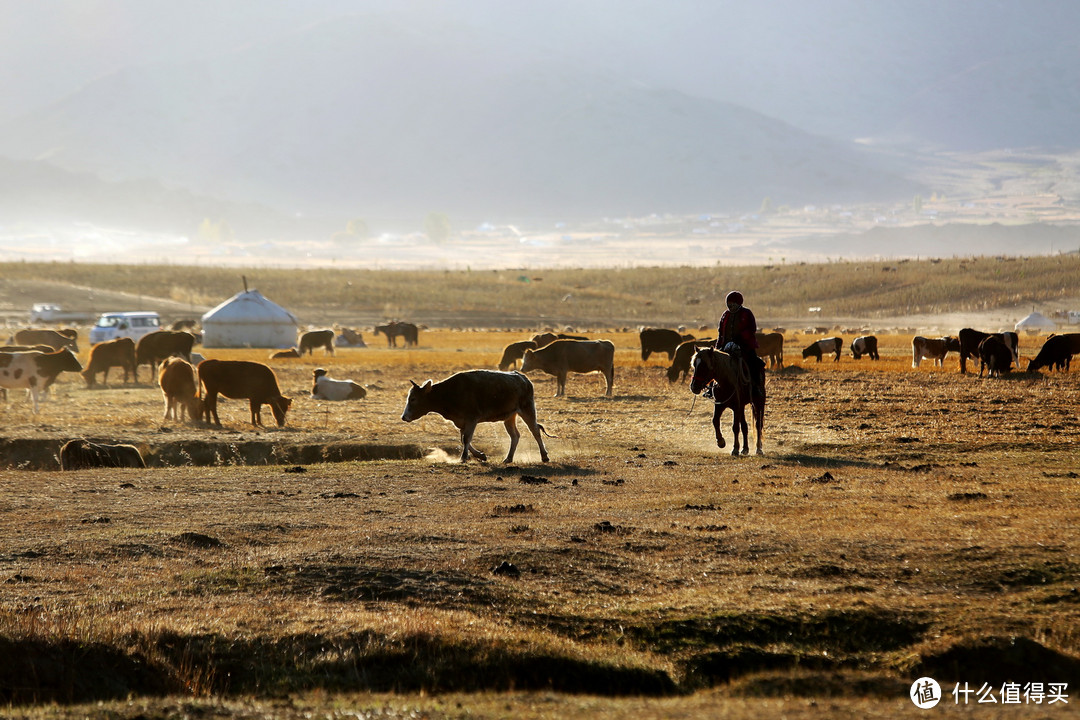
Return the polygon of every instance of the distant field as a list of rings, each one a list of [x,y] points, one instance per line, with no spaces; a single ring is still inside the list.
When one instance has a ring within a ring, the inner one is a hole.
[[[599,376],[571,376],[566,398],[553,398],[553,378],[533,376],[552,463],[542,465],[527,433],[516,465],[447,462],[459,452],[456,429],[434,416],[406,424],[399,419],[410,380],[439,379],[456,370],[494,365],[504,344],[523,333],[427,330],[414,350],[373,347],[273,363],[286,394],[296,398],[285,428],[251,429],[243,401],[223,404],[221,429],[162,422],[160,393],[146,382],[88,390],[76,376],[62,377],[40,415],[33,418],[19,392],[0,407],[4,457],[19,459],[0,472],[0,698],[16,717],[320,717],[362,711],[375,716],[478,717],[894,717],[916,710],[906,696],[913,679],[928,674],[949,691],[956,683],[1065,682],[1080,688],[1080,608],[1076,596],[1080,494],[1076,482],[1078,372],[987,379],[957,374],[955,355],[942,367],[910,368],[910,335],[881,335],[882,360],[803,361],[799,352],[810,336],[789,337],[784,370],[770,371],[763,457],[734,458],[714,446],[708,404],[663,377],[666,357],[641,362],[635,332],[607,332],[617,346],[615,398],[605,399]],[[45,468],[62,439],[78,436],[133,442],[152,461],[146,471],[61,471]],[[306,398],[313,368],[366,384],[365,401],[333,404]],[[505,431],[493,424],[481,426],[475,443],[495,458],[506,451]],[[229,350],[207,355],[266,361],[267,350]],[[1043,339],[1022,337],[1025,363]],[[1035,708],[1020,706],[999,716],[1030,717]]]

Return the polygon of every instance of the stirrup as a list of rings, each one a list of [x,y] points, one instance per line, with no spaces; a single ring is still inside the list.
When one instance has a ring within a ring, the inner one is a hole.
[[[715,399],[714,392],[716,385],[714,383],[707,386],[701,393],[703,397],[710,400]]]

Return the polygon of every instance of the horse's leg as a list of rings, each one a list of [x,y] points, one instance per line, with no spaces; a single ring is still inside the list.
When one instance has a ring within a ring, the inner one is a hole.
[[[724,448],[726,444],[721,431],[720,422],[724,407],[719,404],[714,404],[714,411],[712,421],[718,448]]]
[[[732,455],[735,456],[739,455],[739,434],[741,430],[743,439],[742,454],[748,454],[748,431],[745,413],[745,408],[740,397],[736,396],[733,408],[733,424],[732,428],[734,437]]]
[[[765,398],[759,398],[754,401],[752,406],[757,439],[756,440],[756,455],[763,455],[762,444],[762,438],[764,421],[765,403]]]

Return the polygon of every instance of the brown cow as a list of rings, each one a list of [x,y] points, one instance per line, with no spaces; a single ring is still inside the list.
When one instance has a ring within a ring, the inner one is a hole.
[[[548,462],[549,457],[541,436],[542,426],[537,423],[533,385],[527,377],[517,372],[500,372],[488,370],[469,370],[457,373],[444,380],[434,384],[429,380],[422,386],[412,383],[402,417],[404,422],[411,422],[430,413],[435,413],[454,423],[460,431],[462,446],[461,462],[467,462],[470,454],[482,461],[486,461],[486,455],[472,447],[471,442],[477,424],[481,422],[503,422],[510,438],[510,446],[504,462],[512,462],[520,436],[516,421],[518,414],[522,417],[537,443],[543,463]]]
[[[329,355],[334,355],[334,338],[335,334],[332,329],[323,329],[305,332],[300,335],[298,343],[297,351],[301,357],[306,353],[312,355],[315,348],[320,347],[324,348]]]
[[[606,396],[611,397],[613,392],[614,366],[614,344],[606,340],[593,341],[585,340],[558,340],[536,350],[526,350],[523,356],[521,371],[541,370],[556,377],[557,387],[555,396],[565,395],[565,388],[568,372],[582,373],[599,372],[604,374],[607,385]]]
[[[387,337],[388,347],[397,347],[396,343],[397,337],[402,336],[405,347],[418,345],[418,335],[419,329],[415,324],[411,323],[396,321],[383,325],[375,326],[373,331],[375,335],[382,333]]]
[[[499,371],[506,371],[512,368],[522,357],[526,350],[533,350],[537,349],[537,343],[531,340],[509,343],[504,349],[503,354],[499,362],[498,367]]]
[[[12,339],[12,344],[26,346],[47,345],[54,350],[69,348],[74,353],[79,353],[77,342],[77,332],[69,329],[59,331],[48,329],[23,329],[16,332]]]
[[[175,356],[166,359],[160,366],[158,377],[158,383],[162,393],[165,406],[163,421],[170,418],[182,422],[186,411],[191,422],[197,422],[202,417],[202,402],[198,395],[199,387],[195,369],[189,362]]]
[[[914,336],[912,340],[912,368],[918,368],[922,359],[933,359],[936,366],[942,367],[948,352],[959,352],[960,348],[959,339],[948,336],[936,339],[927,338],[920,336]]]
[[[135,446],[127,444],[108,444],[91,442],[84,439],[72,439],[60,448],[59,459],[62,471],[92,468],[146,468],[145,463],[139,451]]]
[[[119,367],[123,369],[125,383],[129,382],[129,374],[134,378],[136,366],[135,360],[136,354],[136,342],[127,336],[95,344],[91,349],[86,369],[81,373],[88,387],[93,388],[96,383],[96,377],[97,373],[103,373],[102,383],[107,384],[108,371],[113,367]]]
[[[217,411],[217,397],[219,393],[227,398],[240,399],[249,399],[252,425],[261,426],[261,405],[269,404],[279,428],[284,426],[287,412],[291,405],[291,399],[281,395],[274,371],[264,364],[246,361],[207,359],[198,365],[198,373],[201,385],[205,389],[203,411],[207,422],[213,421],[216,425],[221,426]]]
[[[192,349],[196,338],[190,333],[183,331],[158,330],[150,333],[139,339],[136,344],[136,358],[135,381],[138,382],[138,368],[143,364],[151,365],[153,378],[153,369],[157,367],[160,362],[169,357],[176,355],[190,362]]]
[[[39,412],[40,393],[51,385],[59,374],[66,371],[77,372],[83,370],[82,366],[69,348],[48,353],[33,350],[11,353],[0,353],[0,388],[9,389],[29,389],[35,415]]]
[[[342,327],[336,341],[338,345],[342,346],[362,348],[367,347],[366,343],[363,339],[361,333],[352,329]]]
[[[640,329],[639,334],[642,361],[646,361],[653,352],[667,354],[669,361],[673,360],[679,343],[695,339],[693,335],[682,335],[678,331],[665,328],[645,327]]]
[[[291,359],[300,357],[299,351],[295,348],[288,348],[288,349],[272,351],[269,356],[270,359]]]
[[[696,340],[683,341],[676,349],[672,364],[667,368],[666,372],[669,382],[673,383],[685,376],[689,373],[693,356],[697,349],[704,347],[711,347],[715,343],[715,339],[708,339]]]
[[[768,357],[770,368],[783,367],[783,350],[784,336],[780,333],[775,331],[767,333],[756,333],[756,337],[758,344],[755,353],[763,360]]]

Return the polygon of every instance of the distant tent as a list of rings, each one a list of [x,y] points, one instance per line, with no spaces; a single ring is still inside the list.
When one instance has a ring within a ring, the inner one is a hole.
[[[1046,331],[1051,332],[1057,329],[1057,325],[1054,322],[1038,312],[1033,312],[1015,324],[1014,328],[1017,332],[1024,331],[1035,333],[1041,331]]]
[[[255,288],[241,292],[202,315],[203,345],[207,348],[251,347],[268,348],[284,348],[293,346],[296,341],[299,321],[293,314],[264,297]]]

